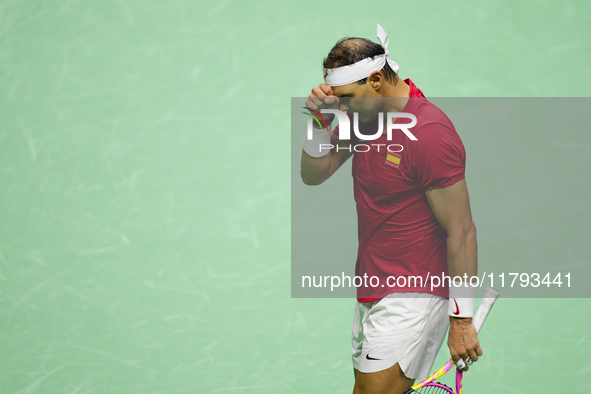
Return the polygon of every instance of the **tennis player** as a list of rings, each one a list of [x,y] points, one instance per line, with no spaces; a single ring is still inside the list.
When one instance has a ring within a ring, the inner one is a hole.
[[[358,212],[359,248],[356,266],[356,276],[379,277],[380,285],[363,285],[357,289],[357,299],[352,330],[352,353],[355,379],[354,394],[402,393],[413,385],[413,381],[427,378],[449,326],[448,348],[459,369],[465,370],[483,354],[471,318],[474,311],[474,289],[465,280],[457,287],[439,286],[431,287],[429,283],[408,283],[404,286],[385,286],[388,277],[421,277],[427,281],[429,276],[446,274],[452,277],[469,278],[477,274],[476,228],[472,218],[465,176],[465,149],[452,123],[442,111],[426,99],[421,91],[410,79],[403,80],[398,77],[399,66],[389,58],[387,35],[378,23],[379,44],[360,38],[341,39],[332,49],[324,61],[324,82],[313,89],[306,103],[308,108],[319,113],[327,109],[346,111],[353,125],[357,113],[360,133],[367,135],[377,134],[381,126],[385,132],[374,141],[361,141],[353,135],[350,139],[340,138],[339,130],[314,128],[312,139],[304,138],[300,175],[307,185],[320,185],[353,156],[354,193]],[[410,130],[416,140],[401,132],[388,134],[379,120],[386,123],[388,113],[414,114],[418,122]],[[330,113],[322,113],[329,126],[335,116]],[[356,143],[365,142],[363,149],[354,149]]]

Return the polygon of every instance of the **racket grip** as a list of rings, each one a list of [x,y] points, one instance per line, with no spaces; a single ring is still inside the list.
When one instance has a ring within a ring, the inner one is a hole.
[[[473,324],[478,334],[487,317],[494,303],[498,297],[500,293],[496,290],[491,287],[487,287],[484,297],[475,314],[473,320]]]

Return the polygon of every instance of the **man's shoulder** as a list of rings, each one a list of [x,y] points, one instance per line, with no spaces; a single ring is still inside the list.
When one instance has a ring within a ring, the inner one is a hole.
[[[465,155],[465,150],[460,137],[455,128],[453,123],[445,113],[437,106],[424,97],[422,98],[415,98],[416,102],[412,107],[411,113],[417,117],[417,125],[410,130],[418,140],[413,143],[408,145],[409,151],[414,152],[423,152],[419,156],[438,154],[444,151],[451,151],[460,156]]]
[[[424,97],[418,97],[414,98],[411,98],[408,107],[408,112],[414,115],[417,119],[416,132],[435,129],[447,133],[457,134],[453,123],[445,113],[445,112],[426,98]]]

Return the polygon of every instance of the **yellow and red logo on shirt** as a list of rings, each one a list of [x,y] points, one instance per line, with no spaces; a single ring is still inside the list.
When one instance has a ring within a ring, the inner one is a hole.
[[[393,153],[388,153],[387,156],[386,164],[388,164],[396,168],[399,168],[401,160],[401,156]]]

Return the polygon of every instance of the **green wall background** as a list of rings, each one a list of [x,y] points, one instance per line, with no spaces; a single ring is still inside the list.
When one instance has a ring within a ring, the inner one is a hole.
[[[390,51],[401,67],[401,77],[411,77],[428,97],[587,97],[591,91],[591,3],[584,1],[432,1],[344,2],[199,1],[2,1],[0,6],[0,393],[350,393],[353,385],[348,338],[354,301],[347,299],[290,299],[290,98],[304,96],[321,81],[321,61],[335,41],[344,36],[374,37],[376,21],[390,34]],[[481,337],[486,354],[466,379],[465,392],[553,392],[567,382],[583,393],[589,390],[591,340],[588,335],[590,300],[505,299],[499,302]],[[589,165],[591,145],[588,138],[571,147],[581,165]],[[578,259],[589,243],[583,238],[569,246]],[[530,236],[528,250],[547,246]],[[560,191],[548,186],[548,196],[560,199]],[[487,205],[487,199],[471,202],[478,210]],[[580,214],[589,216],[589,209],[582,205]],[[504,226],[501,221],[478,226]],[[437,365],[447,356],[442,350]],[[589,264],[589,255],[578,263]],[[585,188],[587,179],[576,180]]]

